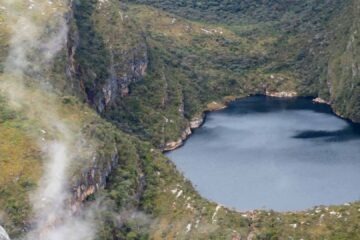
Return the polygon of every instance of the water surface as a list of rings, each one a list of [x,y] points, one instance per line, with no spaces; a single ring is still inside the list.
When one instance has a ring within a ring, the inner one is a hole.
[[[182,172],[191,181],[202,196],[226,206],[235,208],[240,211],[259,209],[273,209],[278,211],[301,210],[320,205],[342,204],[346,202],[360,200],[360,126],[339,118],[332,113],[330,108],[325,105],[312,103],[310,99],[280,99],[256,96],[236,101],[226,109],[208,114],[205,124],[194,133],[182,148],[173,151],[167,154]]]

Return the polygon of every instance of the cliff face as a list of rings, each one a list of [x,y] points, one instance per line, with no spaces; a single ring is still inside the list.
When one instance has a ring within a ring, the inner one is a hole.
[[[103,146],[107,150],[104,149],[100,152],[96,152],[92,158],[87,160],[87,164],[78,170],[71,181],[72,189],[72,195],[70,201],[69,199],[71,208],[74,213],[78,213],[81,209],[85,201],[91,196],[92,196],[99,191],[105,188],[107,180],[111,173],[119,164],[123,159],[120,160],[117,144],[116,140],[110,138],[111,140],[104,143],[111,146]],[[104,131],[108,131],[111,129],[107,129]]]
[[[121,8],[116,1],[75,1],[72,5],[72,9],[69,15],[69,25],[72,27],[68,37],[67,66],[67,76],[70,83],[74,86],[80,86],[80,88],[73,88],[73,93],[83,95],[91,105],[95,106],[99,112],[102,112],[108,107],[112,105],[116,99],[129,94],[129,85],[134,82],[138,81],[144,77],[148,63],[148,58],[146,40],[133,22],[123,13]]]

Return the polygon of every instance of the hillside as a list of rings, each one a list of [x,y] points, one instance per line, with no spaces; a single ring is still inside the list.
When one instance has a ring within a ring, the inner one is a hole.
[[[99,31],[99,38],[84,39],[79,41],[79,49],[89,52],[94,51],[104,51],[103,59],[98,57],[90,61],[91,57],[86,57],[86,62],[80,66],[78,75],[90,82],[85,82],[85,91],[89,100],[109,119],[116,123],[123,130],[132,133],[163,148],[167,142],[176,140],[180,134],[186,130],[189,121],[200,116],[207,104],[214,101],[222,102],[224,98],[230,99],[251,94],[262,94],[266,92],[295,91],[299,95],[321,97],[333,103],[333,107],[339,114],[356,121],[358,117],[356,94],[349,96],[340,93],[345,86],[342,82],[346,76],[336,77],[336,83],[332,83],[333,75],[346,70],[334,69],[331,62],[338,58],[338,54],[347,56],[344,49],[349,37],[350,29],[355,22],[356,2],[336,1],[326,2],[318,1],[283,3],[274,3],[274,10],[269,11],[269,6],[258,3],[254,6],[244,1],[244,15],[234,13],[233,2],[229,1],[227,5],[215,5],[208,6],[204,3],[199,8],[185,2],[179,6],[171,1],[153,2],[145,2],[162,9],[153,8],[143,5],[133,5],[131,0],[128,4],[107,3],[94,10],[89,9],[88,3],[75,6],[75,19],[81,19],[81,24]],[[203,15],[215,17],[224,13],[228,16],[233,16],[232,20],[227,19],[219,20],[198,21]],[[107,80],[97,81],[91,84],[88,69],[99,71],[92,76],[106,76]],[[355,89],[358,81],[356,75],[350,80]],[[80,35],[89,34],[88,27],[81,33],[81,25],[78,29]],[[93,14],[94,22],[85,15]],[[355,111],[347,109],[340,104],[345,104]],[[121,12],[112,10],[120,6]],[[83,57],[79,56],[78,62],[81,63]],[[277,8],[278,4],[288,8]],[[259,17],[255,22],[253,14]],[[77,16],[76,9],[82,14]],[[103,18],[105,11],[108,18]],[[334,89],[335,84],[339,90]]]
[[[201,119],[204,111],[213,110],[234,99],[250,95],[283,92],[294,92],[300,96],[321,97],[330,102],[335,112],[346,118],[360,122],[359,26],[360,20],[360,2],[356,0],[324,0],[216,1],[132,0],[28,1],[16,0],[12,1],[0,1],[0,184],[0,225],[6,229],[12,239],[37,239],[36,234],[45,234],[43,239],[61,239],[62,230],[80,232],[72,239],[317,239],[359,239],[360,235],[358,223],[360,204],[356,202],[342,206],[320,207],[297,213],[278,213],[271,211],[258,211],[239,213],[203,199],[161,152],[185,139],[191,131],[190,127]],[[60,179],[51,179],[53,173]],[[61,186],[50,183],[62,182]]]

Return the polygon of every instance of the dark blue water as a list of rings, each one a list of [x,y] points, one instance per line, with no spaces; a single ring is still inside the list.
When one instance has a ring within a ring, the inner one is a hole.
[[[319,205],[341,204],[351,201],[360,200],[360,126],[341,119],[334,115],[327,105],[313,104],[310,99],[280,99],[264,97],[250,97],[233,103],[227,109],[208,114],[205,124],[192,135],[183,147],[167,154],[177,166],[194,185],[201,195],[209,199],[229,207],[233,207],[241,211],[257,209],[271,209],[279,211],[296,210],[302,210]]]

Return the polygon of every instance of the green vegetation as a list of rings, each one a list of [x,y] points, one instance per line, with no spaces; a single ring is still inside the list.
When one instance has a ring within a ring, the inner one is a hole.
[[[132,94],[116,101],[104,115],[112,120],[125,131],[135,133],[143,139],[150,140],[157,146],[163,146],[166,142],[176,139],[185,128],[189,119],[203,111],[207,103],[214,100],[221,100],[225,96],[243,96],[249,93],[263,93],[265,89],[262,82],[270,76],[258,72],[259,63],[266,53],[265,45],[273,43],[274,39],[260,39],[257,44],[251,44],[249,39],[241,37],[222,27],[216,26],[211,26],[210,30],[216,32],[209,34],[205,31],[209,26],[192,22],[179,18],[172,24],[175,16],[170,16],[164,12],[141,6],[129,7],[126,13],[133,17],[136,25],[141,27],[147,36],[149,63],[147,73],[143,80],[129,86]],[[231,56],[233,53],[243,56],[241,60]],[[280,82],[287,82],[286,77]],[[281,86],[286,83],[276,83]]]
[[[286,21],[290,24],[296,24],[297,19],[301,21],[310,20],[316,23],[316,18],[320,18],[326,19],[327,16],[322,13],[333,10],[331,6],[335,6],[341,2],[339,1],[333,1],[329,3],[325,1],[311,0],[300,1],[300,0],[291,1],[285,0],[272,0],[265,2],[246,0],[240,2],[235,0],[217,1],[200,1],[184,0],[180,1],[168,0],[161,1],[153,0],[128,0],[128,2],[133,2],[151,5],[184,17],[189,19],[200,20],[206,22],[223,22],[229,24],[238,24],[241,22],[248,24],[258,24],[259,22],[280,21]]]
[[[100,93],[99,88],[109,76],[108,67],[110,63],[110,57],[108,52],[106,51],[103,36],[96,31],[92,17],[94,13],[97,0],[91,1],[83,1],[75,2],[74,11],[74,17],[76,20],[76,29],[71,29],[74,31],[78,30],[78,31],[81,36],[78,41],[78,47],[75,56],[81,69],[82,74],[84,81],[84,87],[90,102],[94,104],[97,97],[96,95]]]
[[[40,152],[29,133],[29,128],[31,128],[31,123],[24,118],[19,114],[9,109],[2,97],[0,97],[0,167],[1,171],[0,182],[0,216],[5,219],[6,223],[5,227],[15,234],[19,234],[26,223],[24,221],[29,215],[31,211],[28,196],[31,190],[34,190],[39,176],[41,172],[41,157]]]
[[[334,27],[334,39],[330,47],[331,51],[328,72],[328,84],[331,89],[330,99],[332,100],[335,111],[341,115],[356,121],[360,121],[360,103],[359,99],[360,85],[359,64],[360,60],[359,55],[359,48],[360,44],[359,35],[359,21],[357,9],[360,7],[359,2],[353,1],[352,5],[347,6],[346,10],[346,14],[341,15],[337,20],[332,23]]]
[[[185,129],[191,119],[203,111],[208,103],[213,101],[222,102],[224,97],[241,97],[251,94],[262,94],[266,91],[297,91],[300,95],[319,96],[336,101],[341,96],[336,93],[329,93],[327,63],[333,48],[328,46],[333,40],[331,29],[342,12],[343,6],[350,3],[343,1],[334,1],[329,4],[322,1],[297,1],[289,3],[275,2],[264,4],[244,1],[242,6],[235,11],[233,6],[235,1],[218,3],[202,2],[200,7],[189,2],[160,1],[133,1],[120,7],[121,14],[112,10],[119,6],[115,2],[110,1],[98,7],[94,22],[104,38],[108,49],[120,42],[116,51],[112,50],[124,66],[130,66],[123,59],[132,58],[128,54],[121,58],[116,52],[121,51],[137,53],[139,48],[143,49],[143,44],[139,41],[145,41],[148,61],[146,76],[138,78],[130,84],[130,95],[116,97],[109,103],[104,115],[125,131],[150,141],[161,148],[167,142],[176,140]],[[233,16],[232,20],[220,17],[226,12]],[[141,5],[134,5],[133,2],[155,6],[164,10]],[[126,67],[120,71],[131,76],[131,71]],[[103,15],[116,22],[116,27],[110,20],[104,21]],[[339,111],[344,115],[355,114],[348,111]],[[214,21],[207,20],[203,15],[214,17]],[[118,38],[112,37],[115,31]]]
[[[236,97],[280,91],[297,91],[300,95],[319,96],[331,101],[335,110],[344,116],[360,122],[359,37],[359,18],[357,11],[359,4],[356,0],[321,0],[219,1],[161,0],[96,1],[79,0],[70,7],[68,44],[58,55],[50,68],[46,70],[46,76],[57,95],[45,95],[29,86],[29,109],[35,99],[58,112],[61,119],[73,129],[80,129],[86,140],[86,146],[73,145],[80,150],[78,161],[71,166],[72,183],[79,181],[83,172],[93,165],[92,159],[96,155],[97,177],[107,170],[113,158],[118,158],[118,163],[108,178],[108,184],[105,189],[87,197],[85,205],[100,204],[97,219],[99,223],[98,239],[227,239],[252,236],[256,239],[359,239],[360,203],[354,203],[348,206],[321,207],[297,213],[277,213],[270,211],[257,211],[241,214],[201,198],[191,185],[159,151],[167,142],[176,140],[188,126],[191,119],[207,109],[213,109]],[[42,123],[20,111],[14,111],[4,98],[0,98],[0,223],[16,238],[29,229],[32,214],[28,194],[34,190],[43,170],[43,155],[38,142],[42,133]],[[7,24],[5,11],[0,10],[0,73],[3,73],[5,60],[9,50],[10,28]],[[56,134],[46,128],[48,139]],[[98,110],[98,114],[86,104]]]

